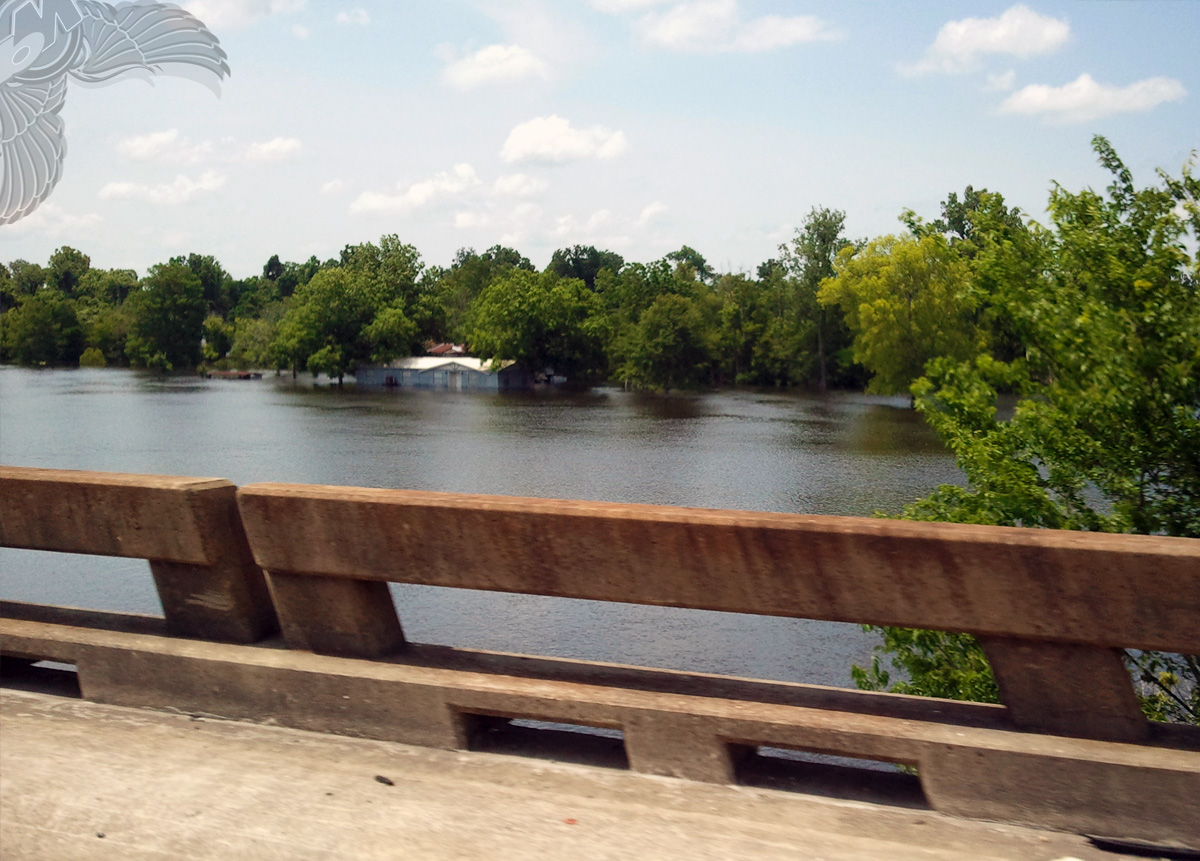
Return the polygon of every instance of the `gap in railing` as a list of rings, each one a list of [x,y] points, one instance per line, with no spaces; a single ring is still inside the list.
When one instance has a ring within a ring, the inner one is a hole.
[[[406,636],[411,642],[557,658],[585,660],[694,672],[852,688],[851,664],[869,665],[878,637],[854,624],[552,597],[392,583],[392,595]]]
[[[484,752],[497,753],[618,769],[629,769],[629,764],[624,745],[624,734],[619,730],[570,723],[474,714],[462,714],[461,718],[467,725],[470,750]]]
[[[734,746],[738,782],[744,785],[838,798],[867,801],[909,808],[926,809],[930,807],[914,769],[883,761],[764,746]]]
[[[72,698],[82,698],[78,676],[78,671],[76,665],[56,661],[27,659],[2,656],[0,660],[0,687]]]
[[[148,562],[142,559],[109,557],[7,548],[0,548],[0,600],[17,601],[101,611],[162,615],[162,608]]]

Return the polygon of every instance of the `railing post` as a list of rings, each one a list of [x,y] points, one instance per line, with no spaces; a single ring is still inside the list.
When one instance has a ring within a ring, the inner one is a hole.
[[[1001,700],[1006,706],[1014,723],[1021,729],[1113,741],[1136,742],[1148,739],[1150,726],[1141,710],[1119,649],[994,637],[980,637],[981,642],[996,677]]]
[[[289,648],[345,657],[376,658],[401,648],[406,642],[387,583],[276,572],[268,572],[268,581],[285,641]]]
[[[236,503],[236,486],[229,484],[189,493],[189,501],[209,560],[205,565],[151,559],[150,566],[169,630],[180,635],[236,642],[254,642],[277,630],[277,621],[262,572],[255,563],[242,526]]]

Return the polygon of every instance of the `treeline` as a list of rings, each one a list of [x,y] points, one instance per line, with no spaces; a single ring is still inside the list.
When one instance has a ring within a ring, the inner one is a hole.
[[[535,372],[553,372],[579,384],[609,381],[655,390],[727,385],[863,388],[885,393],[906,392],[934,358],[965,360],[986,355],[1008,363],[1039,348],[1003,298],[1012,286],[1010,275],[982,265],[990,248],[1007,243],[1045,251],[1055,233],[1028,222],[998,194],[967,187],[961,196],[951,192],[932,221],[903,212],[904,231],[867,241],[846,238],[843,212],[816,206],[779,252],[751,273],[719,273],[689,245],[649,263],[627,262],[618,254],[584,245],[558,250],[542,272],[514,248],[461,249],[448,267],[427,265],[415,248],[393,235],[344,248],[336,259],[285,262],[272,255],[258,276],[234,280],[211,255],[192,254],[155,265],[141,279],[131,270],[94,270],[87,255],[68,246],[58,249],[44,266],[17,259],[0,268],[0,360],[30,365],[125,365],[175,371],[198,367],[306,370],[341,380],[361,365],[421,353],[428,343],[465,342],[476,356],[521,362]],[[1091,224],[1100,243],[1105,225]]]
[[[731,384],[861,388],[868,375],[852,356],[850,334],[840,311],[819,305],[816,293],[846,241],[842,236],[843,213],[815,209],[801,231],[755,274],[717,274],[700,253],[686,246],[652,263],[628,263],[618,254],[586,245],[560,249],[542,272],[515,248],[461,249],[448,267],[426,265],[417,250],[393,235],[343,249],[338,259],[285,262],[272,255],[259,276],[234,280],[212,255],[189,254],[152,267],[141,279],[133,270],[94,270],[86,254],[69,246],[58,249],[44,266],[18,259],[0,267],[1,359],[31,366],[114,365],[181,371],[198,366],[306,370],[340,380],[363,363],[379,363],[421,352],[429,342],[465,342],[477,356],[518,360],[537,372],[550,371],[581,384],[610,380],[655,390]]]

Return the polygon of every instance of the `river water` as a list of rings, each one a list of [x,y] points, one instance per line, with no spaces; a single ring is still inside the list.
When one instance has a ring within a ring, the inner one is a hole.
[[[240,483],[280,481],[823,514],[869,515],[878,510],[894,512],[939,484],[961,480],[952,458],[902,398],[740,391],[661,397],[600,388],[587,393],[464,393],[421,391],[355,391],[284,377],[245,381],[168,378],[117,369],[36,370],[0,367],[0,464],[221,477]],[[875,638],[853,625],[399,585],[393,590],[406,635],[413,641],[843,686],[850,685],[849,666],[869,661]],[[0,598],[142,613],[161,613],[146,562],[3,549],[0,553]]]

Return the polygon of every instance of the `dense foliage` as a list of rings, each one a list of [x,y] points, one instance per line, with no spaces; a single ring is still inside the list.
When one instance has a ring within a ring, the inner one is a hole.
[[[259,276],[234,280],[213,256],[194,253],[154,266],[141,280],[130,270],[94,270],[87,255],[64,245],[43,266],[18,259],[0,268],[0,360],[35,366],[132,366],[179,372],[199,366],[307,371],[341,381],[359,366],[421,353],[430,343],[465,342],[476,356],[522,363],[536,374],[551,374],[581,385],[610,380],[651,391],[732,384],[811,387],[862,387],[867,373],[850,355],[851,336],[841,311],[816,301],[821,280],[832,274],[835,254],[846,245],[841,212],[815,208],[793,241],[780,247],[780,258],[760,265],[757,275],[717,273],[700,253],[687,245],[651,263],[627,263],[619,254],[586,245],[560,249],[541,273],[517,250],[497,245],[482,253],[462,248],[448,267],[427,266],[416,249],[393,235],[344,248],[336,259],[287,262],[272,254]]]
[[[974,236],[967,288],[987,295],[992,314],[1023,348],[1019,355],[1006,360],[986,351],[933,358],[911,388],[917,408],[955,454],[968,486],[943,486],[904,512],[911,519],[1200,537],[1200,262],[1195,251],[1200,232],[1200,182],[1187,165],[1179,180],[1160,173],[1161,186],[1140,189],[1106,140],[1097,137],[1094,148],[1113,179],[1105,194],[1052,189],[1048,225],[1017,229],[984,207],[968,214]],[[980,646],[968,636],[884,628],[884,647],[908,679],[895,685],[879,663],[856,673],[861,686],[957,698],[995,700],[997,689]],[[1140,685],[1145,711],[1154,718],[1200,723],[1200,666],[1194,656],[1129,653],[1128,663]],[[997,390],[1002,388],[1017,395],[1010,417],[997,414]]]

